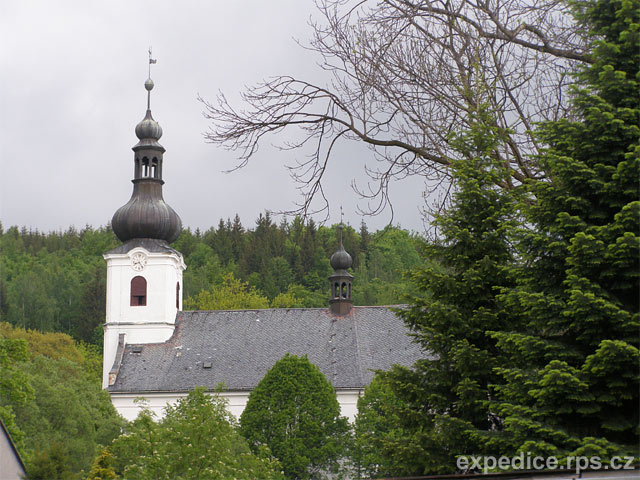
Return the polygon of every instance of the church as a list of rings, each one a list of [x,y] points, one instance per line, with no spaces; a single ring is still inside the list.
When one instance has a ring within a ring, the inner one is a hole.
[[[334,272],[329,278],[331,293],[326,308],[289,308],[257,310],[211,311],[182,311],[183,272],[187,267],[181,254],[169,245],[178,238],[182,228],[179,216],[162,198],[164,148],[159,142],[163,130],[151,115],[150,98],[154,84],[150,77],[145,83],[147,94],[147,114],[134,130],[139,142],[134,147],[134,172],[132,197],[113,215],[112,228],[122,244],[104,255],[107,265],[106,319],[104,327],[103,386],[108,392],[117,411],[131,421],[142,409],[136,398],[145,397],[149,408],[161,417],[164,406],[188,394],[195,387],[202,386],[213,392],[220,383],[224,385],[221,395],[227,399],[229,411],[237,417],[242,413],[251,391],[275,363],[286,354],[304,355],[320,369],[335,389],[342,415],[353,421],[357,412],[357,400],[373,377],[375,370],[386,370],[395,364],[409,366],[424,355],[399,317],[387,307],[352,306],[353,277],[348,271],[353,261],[342,245],[342,226],[337,250],[329,260]]]

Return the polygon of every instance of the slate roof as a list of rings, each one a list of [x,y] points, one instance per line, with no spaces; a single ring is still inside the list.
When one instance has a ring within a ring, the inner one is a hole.
[[[223,381],[228,390],[244,391],[253,389],[275,362],[288,353],[300,356],[306,354],[311,362],[317,365],[336,389],[361,389],[370,382],[376,369],[388,370],[394,363],[409,366],[424,356],[418,344],[414,343],[401,319],[386,307],[353,307],[348,315],[341,317],[333,315],[326,309],[280,309],[225,311],[194,311],[178,312],[175,331],[170,339],[164,343],[126,346],[116,381],[108,388],[109,392],[186,392],[199,385],[211,389]]]

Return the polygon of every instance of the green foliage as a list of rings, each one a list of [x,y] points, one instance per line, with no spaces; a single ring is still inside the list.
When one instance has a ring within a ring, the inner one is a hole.
[[[424,243],[423,239],[398,228],[389,226],[371,236],[365,229],[368,248],[361,253],[359,261],[354,263],[356,288],[355,287],[353,293],[354,305],[390,305],[402,303],[404,295],[409,287],[403,274],[417,266],[421,263],[419,252]]]
[[[117,475],[114,468],[115,462],[114,457],[106,447],[102,451],[94,461],[92,465],[86,480],[117,480]]]
[[[323,292],[313,291],[301,285],[295,284],[290,284],[287,289],[286,292],[278,294],[271,302],[271,308],[318,308],[325,307],[327,303],[327,298]]]
[[[26,480],[67,480],[74,477],[70,465],[70,459],[68,451],[61,442],[55,441],[43,450],[37,450],[26,467]]]
[[[408,310],[401,314],[431,358],[418,361],[412,369],[394,368],[390,373],[380,373],[361,401],[356,440],[364,472],[394,474],[453,473],[458,455],[554,455],[562,459],[572,455],[599,455],[603,460],[615,455],[637,454],[639,413],[638,353],[640,252],[640,203],[638,197],[640,170],[640,111],[638,99],[640,2],[636,0],[572,2],[593,40],[592,63],[579,71],[573,99],[574,117],[542,125],[538,134],[549,147],[541,159],[549,178],[509,190],[498,191],[494,184],[505,184],[507,178],[486,147],[501,139],[486,111],[473,114],[471,130],[453,140],[464,158],[454,166],[455,193],[450,211],[436,219],[442,241],[427,247],[425,255],[439,262],[440,269],[427,265],[411,275],[415,290]],[[512,221],[517,201],[522,223]]]
[[[234,277],[231,272],[224,276],[222,285],[213,287],[207,291],[202,291],[194,298],[189,298],[185,300],[185,307],[190,309],[199,310],[228,310],[251,309],[261,309],[268,308],[269,304],[268,299],[260,294],[255,287],[250,287],[248,282],[244,282]]]
[[[78,348],[76,342],[68,335],[61,333],[45,333],[35,330],[28,329],[26,330],[20,327],[14,327],[4,321],[0,326],[0,336],[9,339],[23,339],[28,346],[31,360],[40,355],[54,359],[65,358],[70,361],[75,363],[82,364],[84,359],[83,353]]]
[[[58,331],[68,333],[77,339],[92,342],[95,328],[103,322],[105,307],[105,286],[106,268],[101,255],[117,245],[118,241],[109,228],[94,230],[88,226],[79,232],[72,228],[65,232],[53,232],[46,234],[13,227],[0,234],[0,278],[0,320],[29,329],[36,329],[40,331]]]
[[[24,405],[33,399],[34,393],[27,374],[18,367],[29,358],[27,343],[24,339],[10,339],[0,336],[0,417],[7,428],[18,449],[22,451],[24,447],[24,433],[15,421],[14,407]]]
[[[376,375],[372,381],[365,389],[364,393],[358,400],[358,411],[355,424],[355,441],[351,459],[358,473],[365,478],[371,477],[390,476],[406,470],[406,466],[414,463],[416,457],[424,453],[419,445],[418,438],[412,439],[404,426],[403,416],[410,413],[407,403],[395,395],[390,384],[384,376]]]
[[[440,240],[426,246],[424,256],[432,260],[412,272],[410,278],[414,286],[409,308],[398,313],[415,333],[416,339],[428,354],[410,369],[397,367],[388,372],[381,372],[361,400],[356,429],[358,446],[362,454],[361,467],[367,474],[406,475],[449,473],[455,471],[456,455],[480,452],[484,433],[499,427],[486,405],[490,386],[498,378],[492,369],[502,363],[496,352],[496,341],[485,331],[509,328],[508,318],[500,313],[497,298],[499,288],[514,284],[510,268],[514,261],[509,236],[515,223],[515,202],[513,196],[493,186],[508,177],[508,173],[491,155],[503,132],[492,127],[490,113],[481,109],[472,116],[471,129],[453,140],[463,157],[454,164],[455,191],[449,211],[434,220],[440,232]],[[483,454],[495,452],[495,446],[483,446]]]
[[[639,285],[640,267],[639,257],[640,205],[638,194],[640,171],[640,139],[638,92],[640,57],[639,45],[640,3],[636,0],[619,1],[591,1],[576,3],[579,17],[593,39],[592,64],[579,71],[573,99],[576,120],[565,119],[543,125],[540,130],[541,137],[549,145],[543,159],[553,182],[534,182],[529,186],[536,199],[526,211],[531,227],[524,235],[522,254],[523,266],[517,273],[518,287],[504,292],[503,301],[521,328],[518,332],[494,332],[499,348],[509,355],[504,367],[498,370],[503,379],[497,389],[500,396],[495,408],[505,422],[505,440],[514,451],[549,451],[561,457],[587,451],[601,452],[604,458],[638,450],[638,330],[640,323]]]
[[[234,420],[227,411],[225,401],[219,396],[206,394],[203,388],[197,388],[186,397],[179,400],[175,406],[166,406],[164,418],[155,423],[151,412],[145,409],[128,428],[126,433],[115,440],[109,449],[113,459],[114,469],[118,475],[131,480],[181,480],[196,479],[200,480],[228,478],[252,480],[258,478],[268,480],[282,478],[278,462],[270,458],[264,449],[256,454],[251,453],[246,442],[234,429]]]
[[[324,473],[337,470],[339,461],[346,453],[349,427],[345,418],[339,416],[340,410],[333,388],[317,367],[309,362],[306,356],[300,357],[288,354],[275,364],[250,394],[246,407],[240,418],[240,432],[247,439],[252,450],[256,452],[262,445],[266,445],[282,465],[286,478],[293,479],[319,478]]]
[[[11,361],[6,365],[0,365],[0,412],[8,426],[14,425],[23,435],[13,435],[27,467],[28,478],[67,479],[77,478],[81,471],[88,469],[98,445],[107,445],[119,435],[124,422],[116,412],[107,393],[102,390],[98,368],[100,355],[94,347],[75,344],[71,338],[61,333],[41,333],[11,327],[7,324],[0,324],[0,363],[7,358]],[[8,423],[4,415],[9,410],[11,418]],[[38,355],[29,355],[29,351],[39,352]]]
[[[15,407],[16,421],[26,435],[25,448],[27,465],[44,460],[46,456],[56,454],[57,458],[60,450],[64,450],[69,458],[67,463],[73,473],[89,468],[97,445],[107,445],[120,434],[123,422],[113,407],[108,393],[102,389],[98,379],[88,377],[80,366],[65,359],[53,359],[40,356],[22,366],[28,375],[35,394],[35,400],[24,405]]]

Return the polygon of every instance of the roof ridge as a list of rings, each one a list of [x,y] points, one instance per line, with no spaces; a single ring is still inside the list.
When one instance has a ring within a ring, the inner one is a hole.
[[[182,310],[181,313],[194,313],[217,312],[247,312],[280,311],[288,310],[307,311],[315,311],[324,310],[329,311],[329,307],[279,307],[277,308],[263,308],[259,309],[255,308],[237,309],[219,309],[197,310]],[[406,304],[391,304],[389,305],[355,305],[351,308],[357,309],[370,308],[379,308],[383,309],[396,308],[401,308],[406,306]]]

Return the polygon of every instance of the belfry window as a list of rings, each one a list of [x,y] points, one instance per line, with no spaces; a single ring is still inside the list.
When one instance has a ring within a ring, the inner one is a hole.
[[[152,160],[151,165],[151,177],[154,178],[158,178],[158,162],[157,158],[154,157]]]
[[[149,160],[147,157],[143,157],[142,162],[142,177],[149,177],[149,170],[150,172]]]
[[[147,302],[147,283],[145,278],[141,276],[135,276],[131,281],[131,289],[130,306],[146,306]]]
[[[178,281],[176,284],[176,308],[179,309],[180,307],[180,302],[179,304],[180,296],[180,284]]]

